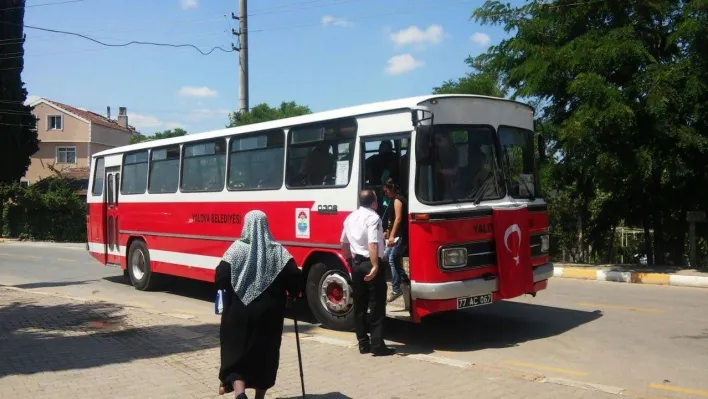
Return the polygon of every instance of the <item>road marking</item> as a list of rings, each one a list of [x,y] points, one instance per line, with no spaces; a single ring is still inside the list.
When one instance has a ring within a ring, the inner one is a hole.
[[[513,361],[506,361],[505,364],[507,365],[525,368],[535,369],[539,370],[548,371],[564,374],[579,376],[585,376],[589,374],[586,372],[578,371],[569,369],[559,368],[536,364]]]
[[[431,355],[421,354],[413,354],[405,356],[414,359],[431,363],[439,364],[459,368],[470,368],[474,366],[474,363],[472,363],[455,359]]]
[[[56,260],[64,262],[74,262],[77,260],[73,259],[67,259],[59,258]]]
[[[622,395],[626,390],[623,388],[591,383],[560,378],[545,378],[540,382],[546,383],[567,386],[599,391],[611,394]]]
[[[631,306],[613,305],[606,304],[590,303],[582,302],[577,304],[580,306],[591,307],[596,307],[612,309],[629,310],[647,313],[667,313],[668,311],[663,309],[649,308],[635,307]]]
[[[704,397],[708,397],[708,391],[706,390],[695,389],[691,388],[686,388],[672,385],[653,383],[648,386],[654,389],[681,393],[700,396]]]

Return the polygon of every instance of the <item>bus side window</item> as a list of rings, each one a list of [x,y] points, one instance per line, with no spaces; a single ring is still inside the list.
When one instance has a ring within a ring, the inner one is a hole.
[[[283,181],[284,147],[284,133],[281,129],[257,134],[240,137],[233,137],[230,141],[228,176],[228,190],[261,190],[278,189],[282,187]]]
[[[180,149],[178,144],[174,146],[152,149],[150,156],[150,163],[148,193],[176,193],[178,188],[179,178],[179,171]]]
[[[105,158],[99,158],[96,160],[93,179],[92,194],[94,196],[102,196],[103,192],[105,169]]]
[[[127,154],[124,156],[123,163],[123,183],[122,187],[117,187],[121,194],[125,195],[134,194],[141,194],[145,193],[147,189],[148,167],[148,150]]]
[[[226,146],[225,139],[221,138],[213,140],[202,142],[186,144],[183,147],[182,171],[181,190],[189,192],[210,192],[223,191],[225,180]]]
[[[328,186],[347,186],[351,175],[352,151],[356,137],[356,122],[352,119],[347,119],[291,128],[288,135],[287,187],[302,187],[321,188]]]

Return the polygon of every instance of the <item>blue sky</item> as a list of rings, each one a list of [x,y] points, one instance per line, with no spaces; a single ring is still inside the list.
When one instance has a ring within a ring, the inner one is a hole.
[[[316,111],[430,93],[433,87],[448,79],[460,77],[469,70],[463,60],[469,55],[475,55],[507,36],[499,27],[481,26],[469,19],[471,12],[485,0],[250,0],[249,7],[250,106],[265,102],[275,106],[282,101],[295,101]],[[238,108],[238,53],[215,52],[205,57],[192,49],[137,46],[109,48],[79,38],[26,29],[24,80],[30,95],[43,97],[104,114],[109,104],[114,118],[120,105],[128,108],[129,122],[145,134],[174,127],[183,127],[191,133],[221,128],[228,122],[227,113]],[[133,40],[194,44],[205,50],[217,45],[229,49],[233,40],[229,30],[238,26],[229,16],[238,12],[238,0],[87,0],[50,6],[40,5],[61,0],[28,0],[25,25],[79,32],[109,43],[118,43]]]

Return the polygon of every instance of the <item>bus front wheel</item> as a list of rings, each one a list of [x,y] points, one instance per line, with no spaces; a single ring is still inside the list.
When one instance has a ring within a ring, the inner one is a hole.
[[[136,240],[130,245],[127,264],[128,272],[131,282],[135,289],[142,291],[146,291],[155,287],[156,285],[157,276],[152,271],[150,265],[150,256],[146,244],[141,240]]]
[[[306,288],[307,299],[309,306],[317,320],[327,328],[342,331],[352,331],[354,327],[353,296],[353,292],[348,274],[339,269],[330,267],[323,263],[319,262],[312,266],[308,274]]]

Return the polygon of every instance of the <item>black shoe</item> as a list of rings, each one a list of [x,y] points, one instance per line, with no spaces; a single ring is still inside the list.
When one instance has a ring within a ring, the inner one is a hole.
[[[237,396],[236,395],[236,399],[248,399],[248,398],[245,393],[243,393]]]
[[[372,351],[373,356],[378,357],[389,356],[393,355],[397,352],[394,348],[386,347],[385,346]]]
[[[364,343],[366,344],[359,344],[359,350],[360,354],[366,354],[370,353],[371,349],[371,345],[368,343]]]

